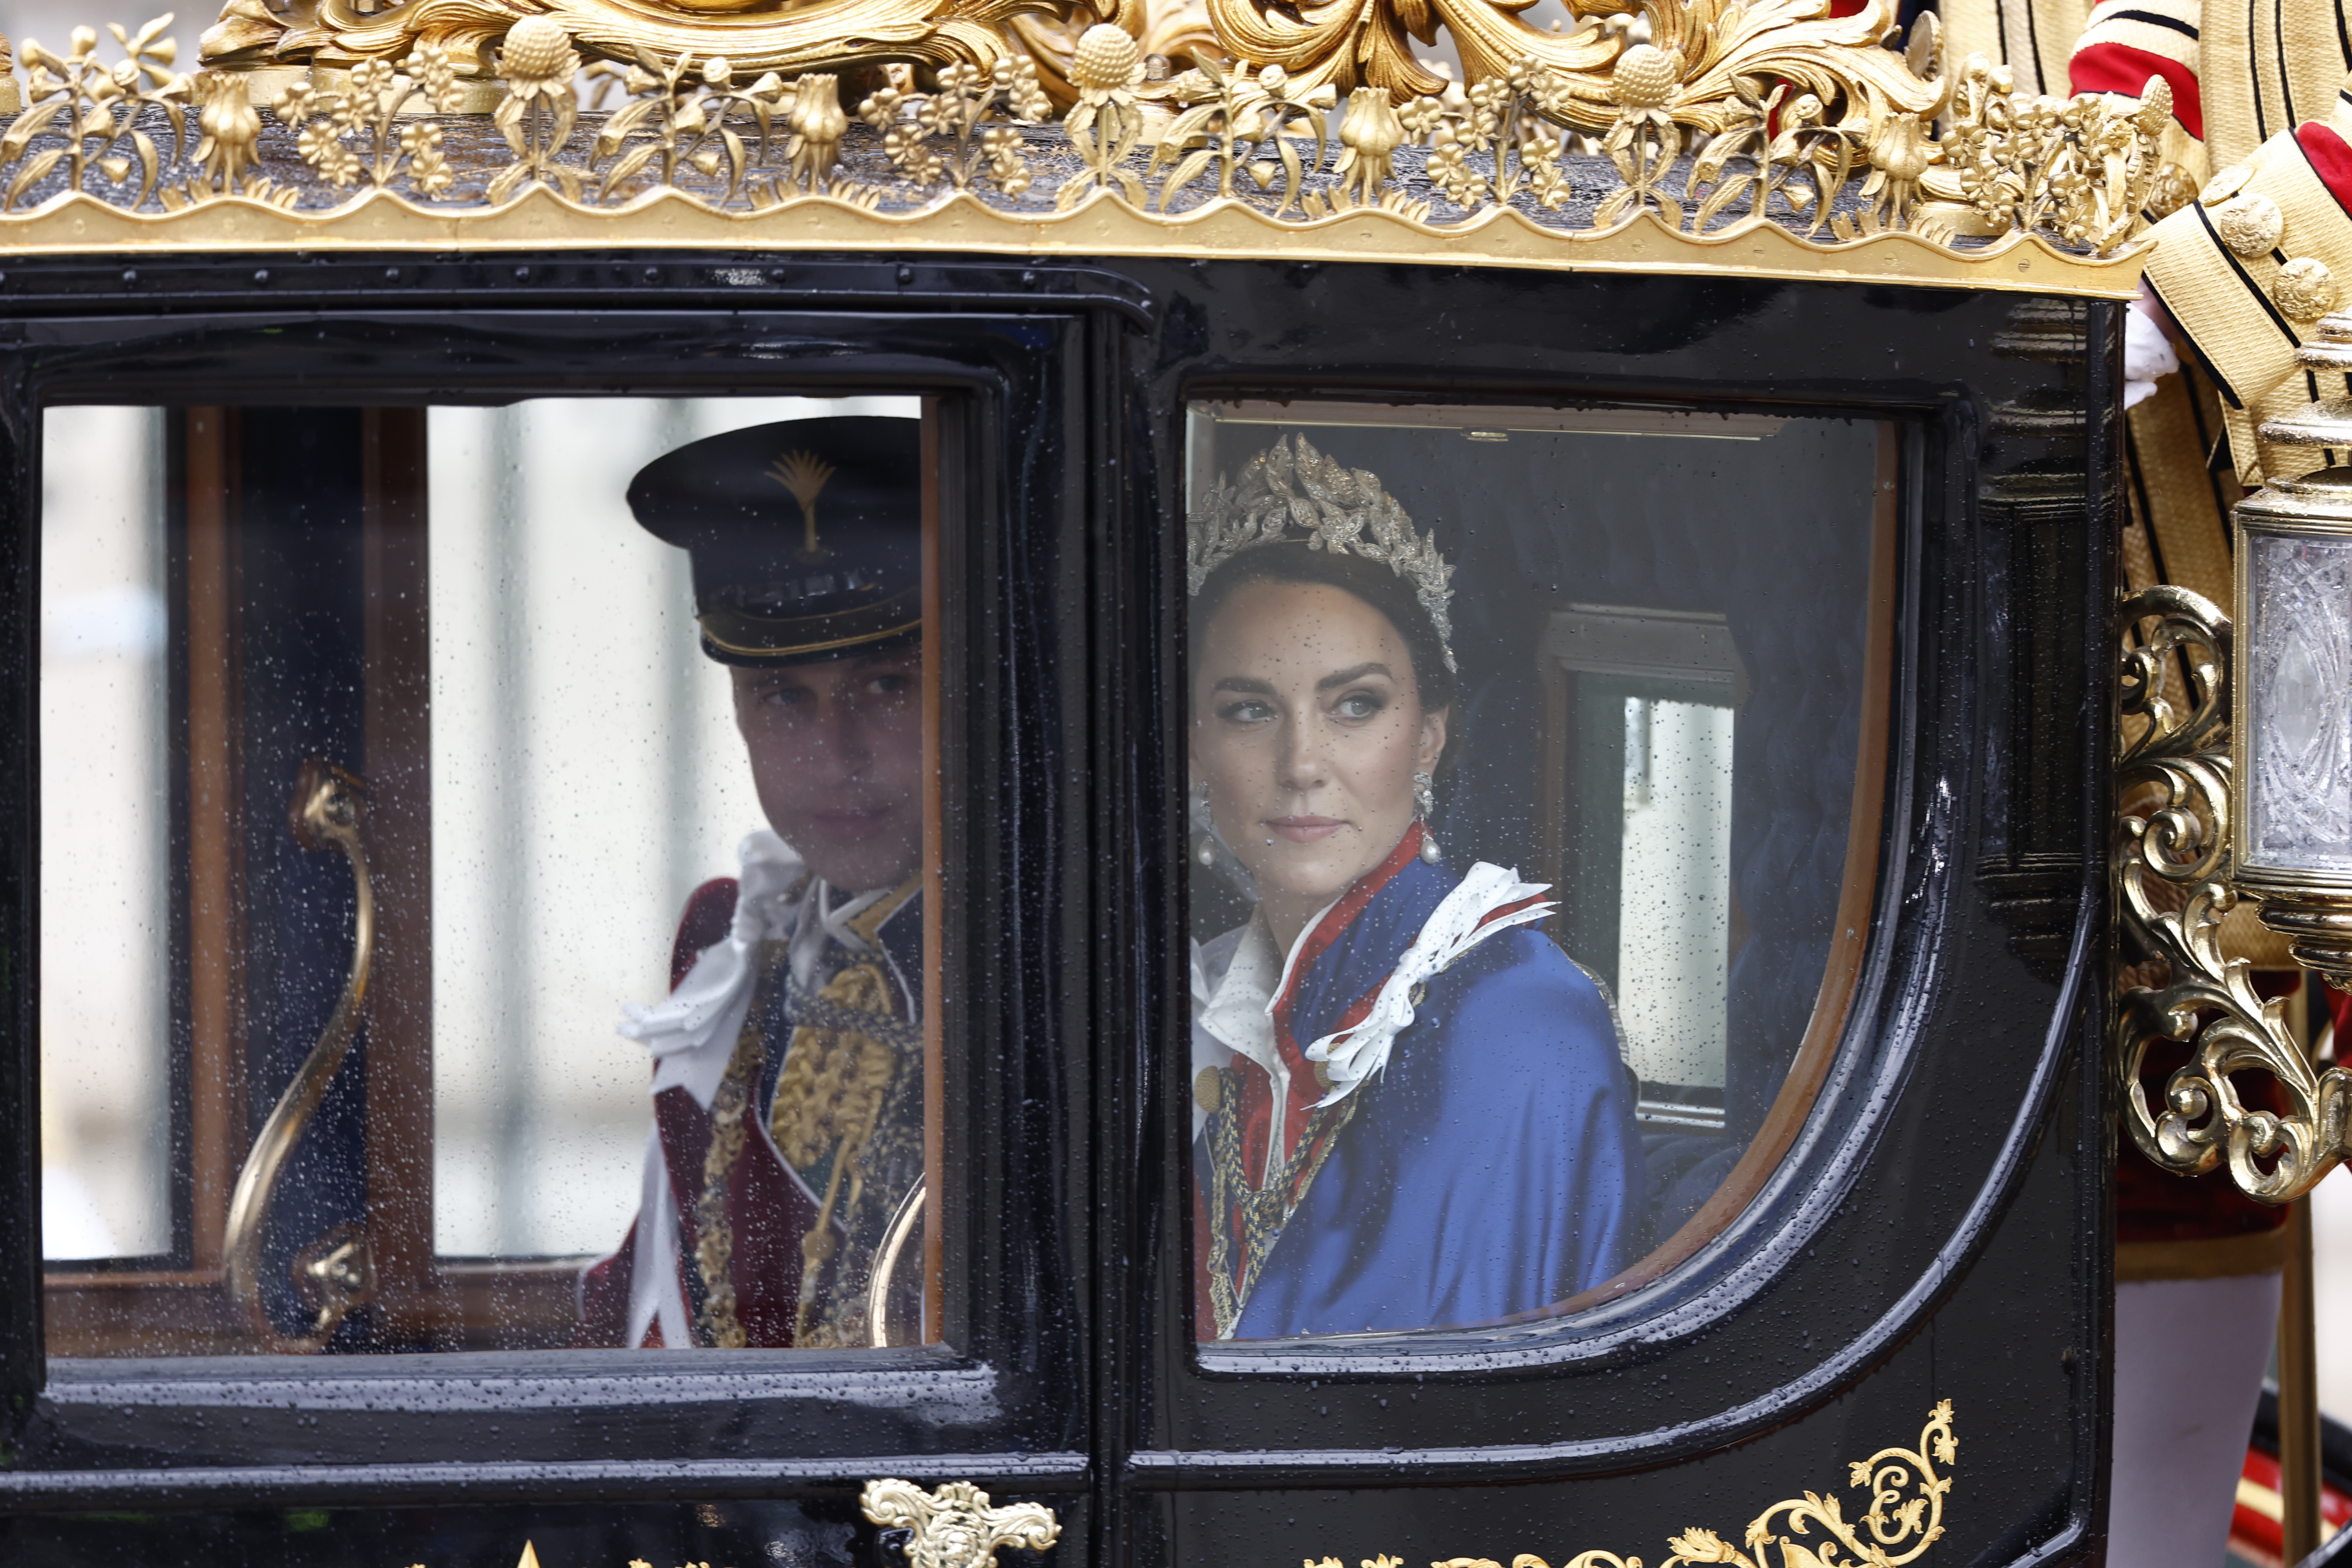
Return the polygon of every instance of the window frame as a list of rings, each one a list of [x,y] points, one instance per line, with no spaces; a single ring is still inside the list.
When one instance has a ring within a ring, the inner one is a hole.
[[[38,1227],[37,987],[9,987],[15,1047],[0,1060],[0,1105],[16,1124],[0,1218],[0,1389],[41,1399],[49,1426],[5,1490],[47,1506],[119,1494],[168,1431],[175,1496],[226,1487],[237,1498],[405,1496],[454,1455],[498,1490],[501,1465],[531,1497],[674,1497],[681,1458],[719,1495],[836,1483],[850,1470],[997,1480],[1014,1491],[1068,1490],[1087,1468],[1046,1388],[1086,1376],[1085,1336],[1039,1332],[1033,1313],[1085,1322],[1074,1258],[1085,1256],[1087,984],[1084,847],[1013,802],[1039,784],[1076,799],[1082,700],[1066,676],[1087,646],[1083,471],[1067,455],[1088,449],[1083,383],[1091,345],[1143,313],[1138,289],[1084,272],[1016,285],[1002,269],[935,269],[928,289],[906,289],[907,268],[836,268],[833,289],[746,301],[740,268],[678,268],[681,285],[634,310],[600,310],[583,324],[577,298],[504,302],[500,268],[473,267],[462,310],[373,305],[325,313],[153,312],[0,324],[0,479],[13,515],[0,533],[0,630],[18,657],[1,677],[30,737],[37,694],[38,408],[53,403],[194,402],[388,404],[528,395],[919,393],[940,400],[941,475],[961,500],[964,525],[941,541],[941,662],[973,682],[941,708],[943,873],[962,899],[936,951],[961,1038],[946,1054],[945,1162],[965,1175],[943,1199],[951,1288],[940,1345],[851,1352],[562,1352],[116,1361],[47,1356]],[[0,946],[36,951],[38,850],[33,746],[0,775]],[[641,1435],[583,1448],[582,1419],[595,1411]],[[1021,459],[996,432],[1017,428],[1038,439]]]
[[[1158,1374],[1128,1473],[1177,1518],[1195,1517],[1187,1497],[1223,1489],[1461,1485],[1562,1479],[1670,1463],[1781,1426],[1864,1382],[1954,1294],[2056,1134],[2100,1146],[2096,944],[2105,905],[2101,806],[2105,730],[2061,690],[2065,720],[2048,722],[2050,669],[2105,679],[2103,617],[2114,491],[2102,481],[2120,438],[2098,412],[2067,429],[2035,431],[2001,415],[2048,393],[2103,410],[2119,316],[2104,301],[2063,308],[2080,336],[2043,355],[2013,352],[2012,299],[1727,280],[1450,273],[1437,310],[1403,270],[1339,268],[1283,272],[1314,308],[1242,316],[1212,333],[1213,364],[1160,363],[1142,373],[1142,401],[1165,409],[1201,400],[1323,400],[1722,409],[1899,422],[1898,540],[1886,787],[1866,944],[1840,1049],[1823,1053],[1818,1100],[1744,1210],[1667,1277],[1570,1319],[1515,1327],[1234,1344],[1196,1343],[1191,1316],[1189,1226],[1166,1230],[1142,1289]],[[1964,868],[1985,816],[2009,808],[1973,727],[2030,711],[2048,757],[2051,896],[1990,937],[1978,906],[1998,889]],[[1984,660],[2006,610],[1979,597],[1990,563],[2009,551],[2007,489],[2067,508],[2077,527],[2039,539],[2046,582],[1999,584],[2066,604],[2038,657]],[[1963,1079],[1946,974],[2007,960],[2028,942],[2064,953],[2023,989],[2006,972],[1984,998],[2011,1026]],[[2105,1208],[2084,1178],[2073,1197],[2065,1274],[2050,1281],[2085,1344],[2100,1333]],[[1896,1231],[1885,1184],[1923,1116],[1971,1131]],[[1190,1191],[1181,1091],[1165,1089],[1143,1191]],[[1249,286],[1248,265],[1231,262],[1169,279],[1171,321]],[[1181,567],[1172,553],[1148,568],[1169,605],[1162,668],[1181,671]],[[1188,988],[1173,952],[1161,989],[1160,1040],[1185,1039]],[[1137,488],[1136,507],[1160,507],[1162,552],[1181,550],[1180,509]],[[1163,752],[1158,801],[1183,798],[1181,748]],[[1181,440],[1158,432],[1155,471],[1186,472]],[[1181,813],[1158,820],[1167,865],[1182,865]],[[1165,1084],[1184,1076],[1181,1062],[1137,1062],[1138,1080]],[[1133,697],[1181,712],[1175,677]],[[1816,1325],[1792,1345],[1778,1321],[1793,1313]],[[1634,1390],[1654,1381],[1677,1391],[1654,1409]],[[1181,892],[1171,892],[1160,918],[1183,931]],[[1874,1267],[1857,1282],[1847,1250],[1867,1247]],[[2088,1440],[2076,1502],[2089,1508]]]

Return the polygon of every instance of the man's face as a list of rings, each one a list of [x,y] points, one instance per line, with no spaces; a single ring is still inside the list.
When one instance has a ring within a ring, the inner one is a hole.
[[[917,649],[772,668],[732,667],[736,721],[746,742],[759,799],[772,828],[805,858],[813,870],[836,888],[858,892],[895,886],[916,870],[922,849],[920,657]]]

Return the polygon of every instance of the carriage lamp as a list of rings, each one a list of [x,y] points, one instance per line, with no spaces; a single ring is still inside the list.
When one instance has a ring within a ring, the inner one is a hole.
[[[2352,395],[2320,399],[2262,425],[2261,435],[2273,446],[2320,450],[2321,465],[2306,477],[2273,479],[2236,507],[2233,686],[2239,706],[2231,742],[2233,883],[2257,900],[2262,923],[2286,939],[2294,959],[2339,990],[2352,990]],[[2316,1549],[2327,1533],[2317,1519],[2321,1468],[2310,1205],[2296,1201],[2290,1211],[2279,1330],[2280,1443],[2285,1556],[2292,1562]],[[2327,1115],[2331,1086],[2341,1095],[2341,1067],[2316,1076],[2314,1064],[2278,1054],[2282,1083],[2304,1112],[2279,1131],[2308,1131],[2302,1185],[2314,1182],[2344,1154],[2342,1114]],[[2328,315],[2296,356],[2313,388],[2352,371],[2352,312]],[[2282,1054],[2294,1047],[2263,1029],[2264,1043]]]
[[[2352,395],[2317,401],[2261,426],[2269,443],[2324,450],[2324,467],[2304,478],[2274,479],[2236,508],[2234,687],[2240,702],[2233,743],[2234,882],[2259,901],[2259,919],[2288,941],[2294,957],[2338,989],[2352,990]],[[2352,371],[2352,312],[2329,315],[2297,355],[2305,371],[2336,379]]]

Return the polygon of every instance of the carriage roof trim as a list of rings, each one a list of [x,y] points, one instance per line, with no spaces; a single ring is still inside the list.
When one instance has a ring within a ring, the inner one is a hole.
[[[1536,29],[1506,0],[1375,1],[1303,31],[1277,0],[1129,0],[1097,21],[1076,1],[863,0],[777,14],[706,0],[398,0],[386,10],[229,0],[191,73],[179,72],[163,16],[139,29],[78,27],[64,52],[25,40],[23,77],[0,55],[0,254],[692,247],[696,249],[1314,259],[1822,279],[2127,298],[2137,290],[2146,219],[2195,199],[2183,173],[2161,155],[2170,93],[2037,98],[1980,57],[1947,60],[1932,16],[1899,33],[1887,0],[1834,17],[1816,0],[1570,0],[1573,30]],[[1403,42],[1444,26],[1467,79],[1439,75]]]
[[[674,189],[651,193],[621,208],[587,208],[541,188],[497,207],[431,208],[381,191],[320,215],[301,214],[237,200],[171,213],[132,213],[85,195],[68,195],[29,215],[0,218],[0,256],[143,252],[193,254],[687,250],[703,252],[1000,256],[1045,259],[1138,257],[1417,264],[1641,274],[1687,274],[1966,288],[2127,300],[2137,291],[2143,257],[2139,247],[2104,258],[2074,254],[2038,235],[2016,233],[1964,254],[1901,231],[1844,244],[1812,241],[1776,223],[1756,223],[1696,239],[1645,214],[1605,232],[1562,235],[1512,211],[1491,210],[1470,223],[1447,228],[1379,210],[1285,223],[1234,202],[1163,217],[1104,196],[1076,210],[1040,216],[1001,212],[965,194],[912,214],[880,213],[818,196],[774,212],[723,212]]]

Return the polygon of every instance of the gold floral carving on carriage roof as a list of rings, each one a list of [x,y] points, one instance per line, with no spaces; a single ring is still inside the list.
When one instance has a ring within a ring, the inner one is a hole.
[[[729,58],[751,73],[831,70],[878,61],[991,66],[1013,48],[1005,24],[1025,13],[1068,10],[1074,0],[824,0],[800,7],[743,0],[399,0],[386,7],[372,0],[228,0],[219,17],[203,35],[199,55],[205,65],[236,68],[297,62],[346,67],[371,58],[401,59],[421,44],[444,49],[467,77],[494,75],[491,50],[527,17],[546,16],[591,56],[626,63],[644,49],[661,56]]]
[[[291,31],[208,33],[206,49],[235,64],[178,74],[164,17],[115,37],[118,59],[85,27],[62,53],[26,39],[25,110],[0,130],[0,249],[486,247],[712,244],[1109,255],[1235,255],[1831,277],[2129,297],[2137,283],[2136,236],[2168,171],[2156,152],[2169,97],[2039,99],[1976,57],[1945,71],[1932,16],[1913,27],[1907,55],[1886,47],[1889,0],[1832,19],[1826,0],[1647,0],[1633,20],[1495,38],[1524,51],[1507,60],[1470,50],[1467,85],[1377,68],[1379,26],[1471,26],[1462,14],[1400,10],[1423,0],[1359,0],[1349,37],[1257,39],[1221,0],[1155,16],[1149,0],[1116,0],[1118,21],[1090,23],[1066,1],[847,0],[798,11],[687,10],[614,30],[570,6],[676,7],[720,0],[401,0],[331,38],[324,23],[373,0],[233,0],[231,18]],[[896,5],[905,26],[863,24]],[[0,55],[0,114],[14,80]]]
[[[1914,1449],[1891,1447],[1849,1465],[1849,1487],[1869,1489],[1869,1511],[1849,1521],[1836,1495],[1811,1492],[1774,1503],[1750,1521],[1737,1547],[1708,1528],[1693,1527],[1671,1537],[1662,1568],[1721,1563],[1745,1568],[1902,1568],[1918,1559],[1944,1532],[1940,1513],[1953,1482],[1938,1469],[1957,1463],[1950,1400],[1936,1405]],[[1643,1568],[1643,1559],[1596,1549],[1583,1551],[1566,1560],[1559,1568]],[[1503,1568],[1496,1559],[1465,1556],[1432,1562],[1430,1568]],[[1404,1568],[1402,1559],[1384,1553],[1360,1560],[1360,1568]],[[1520,1552],[1510,1568],[1550,1568],[1544,1557]],[[1339,1557],[1304,1560],[1303,1568],[1345,1568]]]

